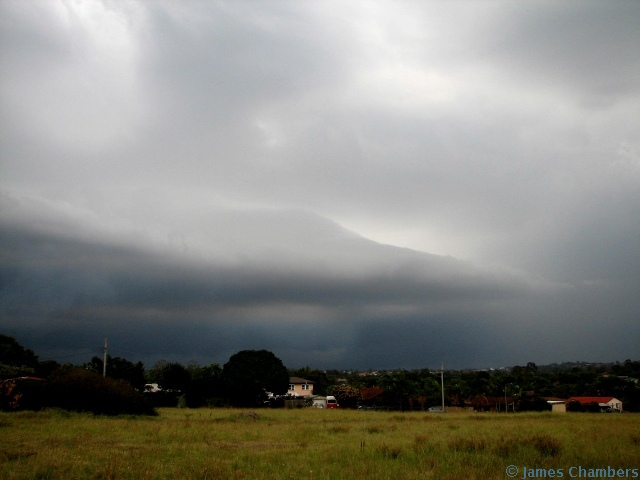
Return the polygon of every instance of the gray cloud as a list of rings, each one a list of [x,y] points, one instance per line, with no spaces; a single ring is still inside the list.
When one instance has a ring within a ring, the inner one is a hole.
[[[640,129],[640,36],[637,4],[497,2],[348,2],[289,2],[1,3],[0,151],[2,316],[0,326],[46,355],[70,354],[109,335],[131,358],[221,361],[242,348],[272,348],[291,365],[379,367],[437,365],[440,359],[459,366],[583,359],[613,360],[634,356],[640,342],[636,333],[640,270],[640,145],[637,134]]]

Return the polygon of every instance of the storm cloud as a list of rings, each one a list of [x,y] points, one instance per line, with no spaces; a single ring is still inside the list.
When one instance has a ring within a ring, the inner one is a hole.
[[[234,2],[24,2],[0,3],[0,102],[0,328],[45,358],[88,360],[108,336],[113,354],[150,363],[160,359],[223,363],[234,353],[245,348],[272,350],[289,367],[362,368],[473,367],[579,360],[611,361],[634,357],[640,349],[640,37],[638,2]]]

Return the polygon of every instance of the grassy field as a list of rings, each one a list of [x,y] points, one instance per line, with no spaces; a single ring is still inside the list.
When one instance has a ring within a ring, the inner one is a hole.
[[[0,413],[0,478],[5,479],[327,479],[509,479],[504,470],[511,464],[519,468],[516,478],[523,478],[524,468],[562,469],[563,478],[578,478],[577,466],[585,469],[584,479],[591,468],[636,468],[636,479],[640,472],[640,414],[443,414],[305,409],[301,410],[161,409],[159,417],[103,417],[59,411]],[[634,471],[629,471],[625,478],[634,478]]]

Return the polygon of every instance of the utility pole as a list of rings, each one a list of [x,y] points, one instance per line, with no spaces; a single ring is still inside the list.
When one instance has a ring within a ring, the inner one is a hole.
[[[443,412],[445,409],[444,392],[444,388],[443,373],[444,371],[443,367],[443,363],[441,363],[441,383],[442,401],[442,408]]]
[[[507,398],[507,386],[506,384],[504,388],[505,402],[505,413],[508,413]]]
[[[107,351],[108,345],[107,338],[106,337],[104,342],[103,357],[103,377],[106,378],[107,355]]]
[[[507,387],[511,385],[513,383],[507,383],[509,384],[505,384],[504,389],[505,408],[505,413],[508,413],[507,394]],[[515,412],[514,408],[511,409]]]

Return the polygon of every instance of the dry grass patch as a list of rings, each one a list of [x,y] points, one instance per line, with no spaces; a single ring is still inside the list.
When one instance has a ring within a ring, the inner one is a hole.
[[[547,457],[555,457],[560,455],[562,451],[562,447],[561,443],[549,435],[547,434],[537,434],[528,438],[526,442],[534,447],[542,456]]]
[[[376,452],[383,458],[388,459],[392,459],[394,460],[400,457],[402,453],[402,449],[398,446],[392,445],[383,444],[383,445],[377,447]]]
[[[481,438],[474,436],[457,437],[449,442],[449,448],[457,452],[471,453],[482,452],[486,450],[488,446],[488,442]]]
[[[129,418],[48,412],[0,414],[0,478],[12,480],[47,478],[52,480],[113,478],[142,480],[236,478],[275,480],[300,477],[379,480],[393,478],[504,478],[504,465],[578,465],[588,461],[591,466],[614,465],[618,468],[635,467],[640,441],[640,416],[575,414],[559,415],[530,414],[500,415],[449,414],[436,416],[428,413],[369,412],[313,409],[244,411],[227,409],[160,409],[160,417]]]

